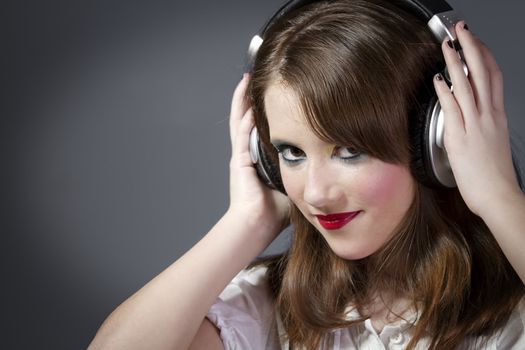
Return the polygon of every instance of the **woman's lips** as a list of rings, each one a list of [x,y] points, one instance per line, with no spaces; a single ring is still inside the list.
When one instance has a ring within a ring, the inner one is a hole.
[[[355,211],[353,212],[349,212],[332,214],[328,215],[315,215],[320,223],[325,229],[330,230],[336,230],[341,228],[348,223],[362,211]]]

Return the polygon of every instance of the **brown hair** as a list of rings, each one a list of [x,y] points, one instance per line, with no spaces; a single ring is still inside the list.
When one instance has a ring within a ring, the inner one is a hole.
[[[373,255],[358,261],[347,261],[335,255],[319,232],[294,208],[291,220],[295,227],[292,244],[288,251],[279,256],[265,259],[276,310],[282,319],[290,344],[315,350],[328,330],[351,326],[359,322],[345,319],[345,308],[351,304],[366,318],[366,307],[376,293],[386,292],[395,297],[404,296],[411,301],[419,316],[408,348],[412,349],[430,331],[431,349],[453,349],[467,337],[489,334],[503,326],[524,293],[524,287],[483,221],[468,209],[457,190],[431,189],[418,183],[412,204],[391,240]],[[282,83],[296,93],[310,127],[321,138],[334,144],[351,146],[383,161],[410,166],[414,151],[410,136],[416,116],[422,107],[421,96],[430,93],[432,77],[444,64],[440,48],[422,21],[382,0],[342,0],[308,5],[280,20],[267,32],[256,59],[249,89],[257,125],[263,142],[277,163],[277,154],[270,145],[264,105],[265,92],[271,84]]]

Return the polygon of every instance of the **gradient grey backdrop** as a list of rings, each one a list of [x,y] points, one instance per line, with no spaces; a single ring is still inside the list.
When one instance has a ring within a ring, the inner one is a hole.
[[[229,144],[227,118],[232,90],[241,77],[245,50],[251,37],[282,0],[173,1],[32,0],[6,4],[8,38],[3,48],[4,63],[1,132],[1,205],[2,321],[2,349],[84,349],[106,316],[120,303],[180,256],[202,237],[227,208]],[[521,27],[524,4],[510,0],[494,2],[474,0],[451,0],[465,15],[472,30],[492,48],[505,74],[506,106],[513,134],[525,136],[523,89],[525,56]],[[281,249],[286,242],[285,236],[272,250]]]

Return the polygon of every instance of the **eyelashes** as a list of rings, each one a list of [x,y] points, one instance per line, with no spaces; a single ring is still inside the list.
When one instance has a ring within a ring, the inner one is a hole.
[[[349,147],[339,147],[338,157],[343,160],[354,160],[358,158],[362,155],[362,153],[353,148]]]
[[[279,155],[279,158],[283,160],[286,163],[293,164],[303,160],[307,158],[303,151],[296,147],[290,145],[282,144],[275,147]]]
[[[279,154],[279,158],[286,164],[291,165],[295,165],[303,161],[307,158],[306,154],[299,148],[292,145],[286,144],[279,144],[274,146]],[[344,162],[349,163],[353,162],[359,159],[363,156],[363,153],[358,151],[351,147],[336,146],[334,150],[332,158],[338,159]]]

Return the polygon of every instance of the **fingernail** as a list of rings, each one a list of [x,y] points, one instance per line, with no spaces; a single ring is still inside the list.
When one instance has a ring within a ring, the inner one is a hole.
[[[447,40],[447,42],[448,46],[452,49],[454,49],[454,48],[453,44],[451,40]]]
[[[443,77],[441,73],[439,73],[435,75],[435,79],[438,81],[443,81]]]

